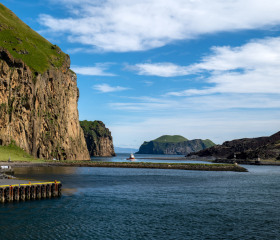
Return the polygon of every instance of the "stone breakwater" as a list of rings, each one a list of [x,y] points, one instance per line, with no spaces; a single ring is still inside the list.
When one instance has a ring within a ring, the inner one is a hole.
[[[232,164],[213,164],[191,163],[160,163],[138,162],[105,162],[83,161],[71,161],[55,162],[47,161],[42,163],[20,162],[13,162],[8,164],[15,167],[45,167],[58,166],[81,167],[101,167],[124,168],[139,168],[162,169],[173,169],[188,170],[211,171],[228,171],[243,172],[247,172],[247,169],[238,165]]]
[[[125,162],[121,163],[115,162],[93,162],[88,165],[88,166],[97,167],[107,167],[128,168],[142,168],[163,169],[174,169],[189,170],[210,171],[228,171],[243,172],[247,172],[247,169],[242,167],[238,165],[230,164],[203,164],[197,163],[199,164],[189,163],[146,163],[142,162],[138,163],[131,162],[127,163]]]

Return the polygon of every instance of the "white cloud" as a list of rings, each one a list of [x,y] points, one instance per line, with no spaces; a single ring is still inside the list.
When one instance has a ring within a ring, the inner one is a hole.
[[[234,109],[280,109],[280,99],[278,94],[245,94],[247,95],[239,94],[220,94],[218,95],[190,96],[178,99],[168,98],[164,97],[156,98],[145,97],[133,98],[126,98],[131,101],[121,102],[115,102],[109,104],[112,109],[148,113],[146,112],[151,112],[156,115],[160,114],[167,115],[171,115],[184,112],[189,112],[200,111],[207,112]]]
[[[98,91],[104,93],[115,92],[127,90],[130,88],[127,88],[119,86],[111,86],[107,84],[97,84],[99,85],[94,85],[93,88],[94,89]]]
[[[108,64],[103,64],[104,63],[100,64],[95,64],[97,65],[93,67],[89,67],[73,66],[70,68],[74,69],[72,70],[78,74],[84,75],[95,76],[115,76],[115,75],[111,73],[107,73],[106,70],[107,70]]]
[[[149,75],[163,77],[171,77],[182,76],[187,75],[191,73],[189,68],[176,65],[172,63],[156,63],[154,64],[150,63],[147,63],[143,64],[137,64],[134,66],[129,66],[128,69],[134,70],[138,72],[139,75]]]
[[[203,58],[202,62],[184,67],[189,70],[189,74],[206,73],[211,75],[202,79],[214,86],[199,89],[189,89],[177,92],[171,92],[167,95],[180,96],[185,96],[201,94],[230,93],[247,93],[270,94],[280,94],[280,37],[252,41],[240,47],[215,47],[212,54]]]
[[[152,86],[154,83],[155,82],[149,81],[144,81],[144,84],[148,87]]]
[[[41,24],[47,27],[50,31],[67,33],[70,41],[90,45],[95,48],[107,51],[113,51],[120,52],[145,50],[163,46],[175,40],[192,39],[204,34],[214,33],[224,31],[230,31],[254,29],[258,29],[278,25],[280,24],[280,1],[272,0],[236,0],[232,1],[210,0],[175,0],[171,1],[165,0],[106,0],[102,1],[98,0],[62,0],[56,4],[61,4],[69,10],[71,17],[59,19],[49,15],[41,15],[39,19]]]

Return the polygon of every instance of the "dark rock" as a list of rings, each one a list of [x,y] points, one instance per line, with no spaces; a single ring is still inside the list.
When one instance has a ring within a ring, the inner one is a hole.
[[[111,133],[104,123],[100,121],[88,121],[84,120],[86,121],[81,121],[80,124],[84,132],[84,134],[87,145],[90,155],[91,156],[104,156],[106,157],[111,156],[115,156],[115,153],[113,145],[113,140],[111,134]]]
[[[280,132],[278,132],[269,137],[247,138],[229,141],[224,142],[222,145],[217,145],[210,148],[193,153],[191,153],[187,156],[194,156],[204,157],[211,156],[216,158],[229,159],[255,159],[259,158],[264,159],[275,159],[279,158],[280,154]]]

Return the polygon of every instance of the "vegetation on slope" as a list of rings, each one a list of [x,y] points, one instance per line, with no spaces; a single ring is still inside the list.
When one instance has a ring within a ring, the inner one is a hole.
[[[37,33],[28,26],[23,22],[12,12],[2,4],[0,2],[0,47],[8,50],[12,56],[16,59],[22,59],[34,72],[43,73],[52,66],[60,68],[65,60],[66,54],[61,51],[57,46],[52,44]]]
[[[188,139],[182,136],[178,135],[164,135],[152,141],[157,142],[171,142],[169,143],[173,142],[171,143],[179,142],[188,141]]]
[[[23,150],[12,143],[8,146],[0,146],[0,161],[8,161],[9,159],[9,158],[13,161],[37,161],[39,160],[34,158],[28,154]]]
[[[88,150],[89,150],[90,156],[114,156],[115,154],[113,144],[113,142],[110,130],[106,127],[104,123],[100,121],[90,121],[84,120],[86,121],[80,121],[81,128],[83,129],[86,142]]]
[[[207,140],[202,140],[205,146],[205,148],[207,148],[211,147],[215,145],[210,139],[205,139]]]
[[[208,139],[206,140],[197,139],[193,140],[189,140],[179,135],[169,136],[171,135],[164,135],[162,136],[149,142],[145,142],[141,145],[139,149],[138,154],[176,154],[183,155],[187,154],[191,152],[195,152],[215,145],[212,141]]]

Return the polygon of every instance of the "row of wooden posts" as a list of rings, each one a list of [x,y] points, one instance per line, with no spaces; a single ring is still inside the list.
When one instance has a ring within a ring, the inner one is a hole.
[[[5,202],[19,201],[32,200],[37,200],[46,198],[59,197],[61,196],[62,184],[58,181],[53,181],[55,182],[37,183],[20,184],[10,185],[4,185],[0,186],[0,201],[4,203]]]

